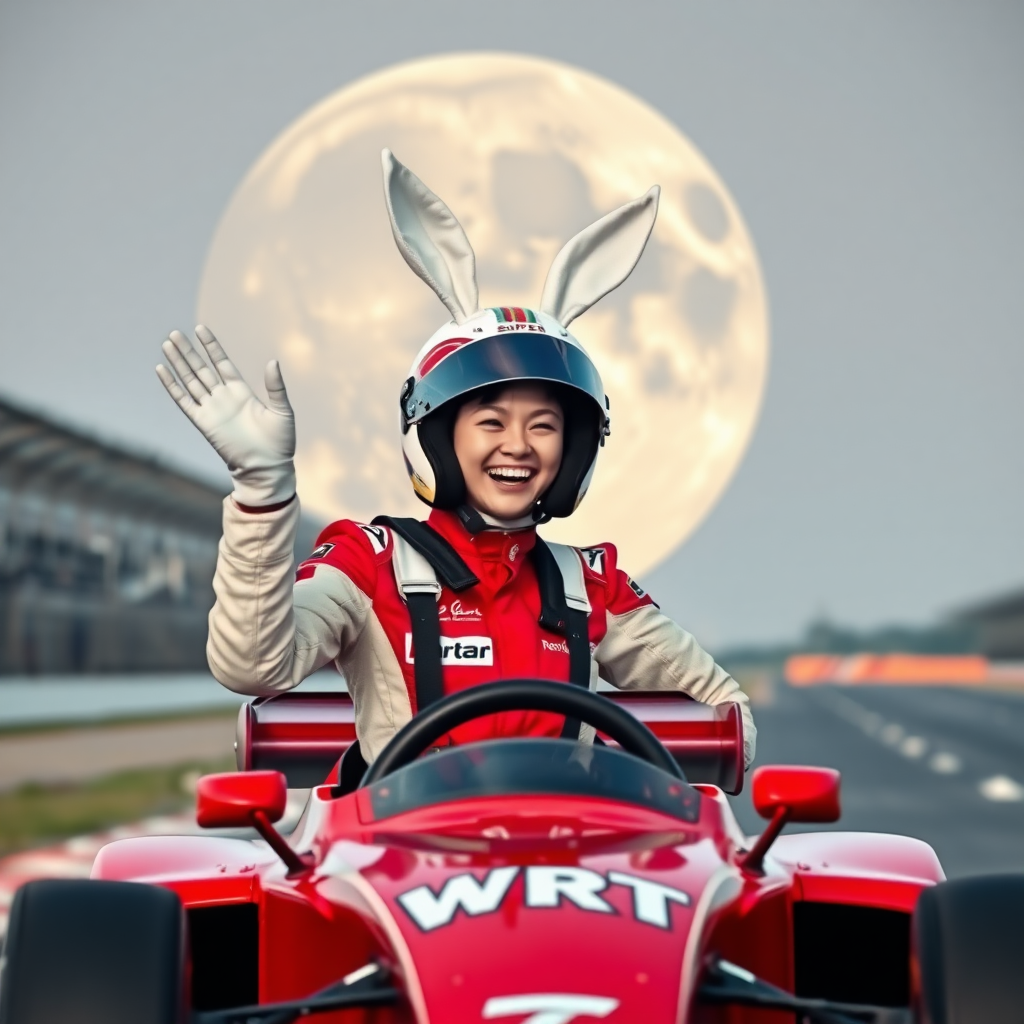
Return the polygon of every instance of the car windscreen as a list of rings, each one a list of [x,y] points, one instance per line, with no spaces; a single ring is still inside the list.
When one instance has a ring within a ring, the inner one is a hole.
[[[699,818],[700,794],[687,783],[631,755],[612,748],[552,739],[509,739],[451,747],[423,757],[370,787],[369,792],[375,821],[414,809],[466,798],[517,795],[554,795],[599,797],[642,806],[691,823]]]

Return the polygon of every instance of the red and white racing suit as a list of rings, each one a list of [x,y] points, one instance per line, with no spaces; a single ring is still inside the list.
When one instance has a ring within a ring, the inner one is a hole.
[[[299,514],[298,500],[276,511],[253,513],[240,510],[229,496],[224,503],[224,526],[214,583],[217,601],[210,615],[208,658],[213,675],[226,687],[244,694],[265,695],[287,691],[333,660],[344,675],[354,702],[356,731],[364,758],[371,763],[391,738],[417,711],[410,620],[392,567],[393,543],[389,529],[340,520],[323,531],[313,555],[300,564],[293,580],[292,548]],[[480,582],[458,595],[444,587],[439,599],[444,693],[500,679],[529,677],[569,680],[569,651],[564,638],[539,626],[540,592],[529,554],[537,538],[534,530],[468,532],[454,513],[434,510],[427,521],[457,552]],[[606,544],[580,550],[590,605],[591,689],[599,677],[622,689],[677,689],[704,703],[737,702],[742,710],[747,765],[753,759],[756,732],[746,697],[735,681],[702,650],[692,636],[659,611],[649,596],[618,567],[615,546]],[[454,730],[450,742],[462,743],[503,735],[559,736],[564,718],[544,712],[509,712],[471,722]]]

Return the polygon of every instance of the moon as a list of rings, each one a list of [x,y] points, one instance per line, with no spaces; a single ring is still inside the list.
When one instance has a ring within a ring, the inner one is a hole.
[[[632,278],[571,325],[597,365],[610,399],[612,430],[588,495],[572,517],[542,527],[546,538],[584,546],[612,540],[627,571],[643,575],[676,549],[712,509],[734,474],[755,428],[767,374],[769,339],[766,291],[752,240],[736,204],[708,161],[674,125],[624,89],[578,68],[535,57],[480,53],[432,57],[384,69],[335,92],[296,119],[256,161],[230,200],[212,240],[199,288],[197,318],[215,331],[259,394],[265,361],[279,357],[297,418],[299,494],[305,509],[320,518],[368,521],[377,514],[425,516],[405,474],[399,442],[398,395],[417,350],[449,316],[435,296],[405,265],[391,237],[382,191],[379,151],[387,146],[448,204],[464,226],[477,255],[481,306],[536,306],[547,270],[564,241],[605,213],[661,184],[659,220]]]

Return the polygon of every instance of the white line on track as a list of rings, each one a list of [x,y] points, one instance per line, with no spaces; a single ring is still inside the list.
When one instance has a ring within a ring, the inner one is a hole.
[[[859,728],[868,736],[876,739],[912,760],[920,760],[929,752],[929,742],[922,736],[908,735],[903,726],[894,722],[886,722],[882,715],[867,709],[844,694],[833,691],[818,691],[818,698],[840,717]],[[1024,788],[1005,776],[997,776],[980,784],[980,790],[987,799],[1006,802],[1024,799]],[[962,759],[950,751],[937,750],[924,762],[929,769],[939,774],[950,775],[959,773],[963,766]],[[996,794],[1021,794],[1017,795],[989,795],[990,791]]]
[[[923,738],[919,736],[907,736],[900,744],[898,749],[904,756],[913,759],[919,759],[924,755],[928,747],[927,741]]]
[[[1006,775],[996,775],[981,782],[978,788],[985,799],[996,802],[1018,802],[1024,800],[1024,787]]]
[[[899,724],[893,723],[888,723],[880,729],[878,735],[881,741],[889,746],[898,747],[903,739],[904,735],[904,730]]]
[[[960,771],[962,764],[961,760],[956,755],[946,751],[940,751],[932,756],[928,762],[928,767],[932,770],[940,774],[954,774]]]

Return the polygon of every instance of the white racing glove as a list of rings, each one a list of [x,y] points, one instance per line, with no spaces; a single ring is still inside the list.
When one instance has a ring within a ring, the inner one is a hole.
[[[233,499],[241,506],[259,508],[286,502],[295,495],[294,457],[296,442],[294,418],[278,363],[273,359],[265,368],[266,405],[253,393],[210,330],[201,324],[195,331],[212,365],[208,365],[183,333],[174,330],[161,348],[174,372],[162,363],[156,367],[157,375],[175,402],[222,458],[233,477]]]

